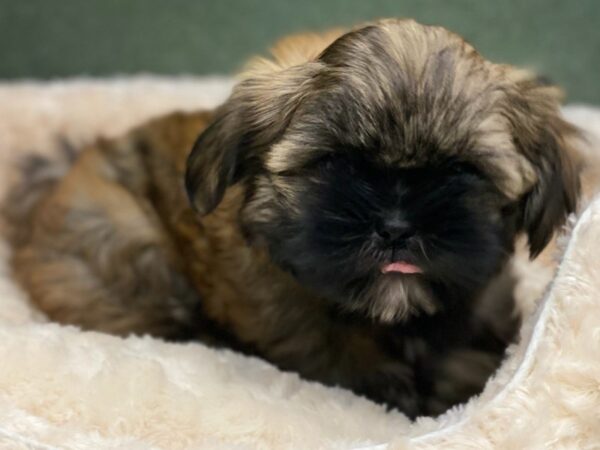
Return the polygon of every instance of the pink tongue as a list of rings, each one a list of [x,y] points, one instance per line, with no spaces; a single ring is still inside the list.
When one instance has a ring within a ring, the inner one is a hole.
[[[422,273],[422,269],[415,265],[408,263],[404,261],[397,261],[399,262],[394,262],[386,265],[381,269],[382,273],[392,273],[392,272],[408,274]]]

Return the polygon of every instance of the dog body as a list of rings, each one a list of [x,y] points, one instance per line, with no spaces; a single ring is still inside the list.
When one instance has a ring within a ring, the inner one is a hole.
[[[542,250],[575,202],[577,181],[566,138],[572,131],[559,117],[556,91],[515,69],[486,62],[463,40],[440,28],[422,26],[410,21],[383,21],[337,37],[340,33],[283,42],[275,51],[274,61],[255,61],[228,101],[215,112],[177,113],[145,124],[120,139],[96,142],[77,156],[67,174],[31,201],[25,199],[45,165],[39,160],[28,167],[29,188],[14,191],[10,200],[12,223],[30,223],[14,232],[14,270],[36,304],[53,319],[111,333],[147,333],[171,339],[197,339],[259,355],[285,369],[324,383],[341,385],[410,414],[436,414],[478,392],[497,365],[515,329],[507,262],[518,234],[527,232],[533,255]]]

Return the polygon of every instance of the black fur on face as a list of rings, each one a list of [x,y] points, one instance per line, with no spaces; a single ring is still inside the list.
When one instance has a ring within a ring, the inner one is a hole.
[[[431,312],[454,301],[468,301],[484,287],[501,266],[512,249],[514,236],[514,215],[500,209],[505,200],[490,181],[474,167],[456,160],[448,160],[433,166],[402,168],[383,167],[368,158],[364,151],[337,152],[292,173],[283,174],[284,185],[302,185],[295,201],[300,210],[293,211],[285,201],[278,202],[286,193],[277,192],[277,180],[269,185],[274,188],[269,207],[272,219],[267,221],[256,221],[255,200],[251,196],[244,212],[244,222],[250,236],[261,236],[267,245],[274,261],[315,292],[340,304],[346,309],[357,310],[382,320],[393,321],[420,310]],[[396,261],[405,261],[422,268],[423,274],[382,273],[383,266]]]
[[[577,202],[578,182],[568,138],[574,131],[560,118],[558,90],[542,85],[528,73],[485,61],[468,43],[442,28],[423,26],[411,21],[385,20],[345,34],[306,63],[264,62],[248,74],[217,113],[214,123],[200,136],[188,160],[186,186],[193,205],[200,214],[209,214],[219,203],[229,185],[241,184],[247,196],[239,218],[251,244],[267,246],[274,262],[294,275],[303,285],[351,310],[358,310],[381,320],[394,321],[416,311],[431,312],[453,302],[469,302],[490,280],[510,254],[517,234],[527,233],[532,257],[540,253]],[[411,265],[423,273],[381,273],[392,261]]]

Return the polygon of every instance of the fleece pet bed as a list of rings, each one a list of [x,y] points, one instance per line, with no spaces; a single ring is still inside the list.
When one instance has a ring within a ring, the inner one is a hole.
[[[198,344],[167,343],[147,337],[120,338],[50,323],[29,305],[26,295],[10,279],[8,246],[0,240],[0,449],[291,449],[481,449],[600,448],[600,199],[595,199],[574,220],[563,242],[560,266],[517,258],[513,266],[520,279],[517,288],[518,305],[525,317],[519,343],[509,348],[506,360],[481,395],[435,419],[424,417],[411,424],[404,416],[342,390],[304,381],[294,374],[283,373],[263,361],[227,351],[217,351]],[[226,98],[232,84],[228,79],[139,78],[38,83],[20,82],[0,85],[0,188],[4,192],[15,177],[14,161],[25,152],[50,153],[57,150],[57,135],[78,145],[99,135],[113,136],[152,116],[178,109],[212,108]],[[566,107],[565,116],[587,131],[587,155],[595,156],[594,148],[600,149],[600,110],[582,107]]]

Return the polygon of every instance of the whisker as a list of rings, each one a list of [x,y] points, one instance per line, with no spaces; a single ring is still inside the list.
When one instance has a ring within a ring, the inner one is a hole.
[[[422,252],[424,256],[428,263],[431,263],[431,260],[428,255],[425,249],[424,243],[423,243],[422,239],[418,239],[417,241]]]

